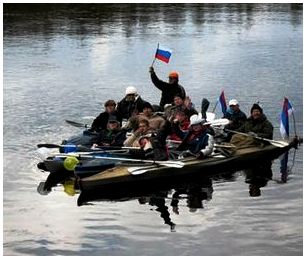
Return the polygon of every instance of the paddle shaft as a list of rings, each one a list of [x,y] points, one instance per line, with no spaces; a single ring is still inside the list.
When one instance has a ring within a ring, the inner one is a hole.
[[[88,158],[100,159],[109,160],[113,160],[129,162],[138,162],[155,164],[159,164],[164,165],[170,167],[175,167],[180,168],[184,166],[184,163],[180,161],[163,161],[147,160],[137,159],[114,157],[103,157],[91,155],[84,155],[80,154],[79,157]],[[74,154],[68,155],[70,154],[65,154],[61,155],[62,154],[55,156],[57,157],[65,157],[74,156]]]

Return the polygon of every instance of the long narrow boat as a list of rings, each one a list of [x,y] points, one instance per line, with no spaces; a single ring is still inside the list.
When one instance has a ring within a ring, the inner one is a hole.
[[[111,189],[115,192],[117,188],[133,188],[133,186],[145,185],[150,186],[157,185],[164,181],[187,177],[191,177],[193,175],[207,175],[207,176],[231,170],[238,170],[250,167],[254,165],[278,158],[282,154],[294,147],[297,148],[297,142],[294,141],[282,147],[278,147],[270,144],[263,147],[250,147],[237,150],[234,154],[228,157],[221,155],[213,156],[205,159],[187,158],[179,161],[184,163],[181,168],[173,167],[170,165],[151,163],[153,164],[139,165],[137,166],[130,163],[126,165],[122,164],[99,173],[92,176],[83,178],[78,180],[81,192],[97,192],[101,190]]]

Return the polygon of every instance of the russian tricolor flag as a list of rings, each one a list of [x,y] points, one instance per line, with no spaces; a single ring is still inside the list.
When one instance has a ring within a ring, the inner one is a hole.
[[[285,96],[284,100],[283,109],[280,118],[280,132],[283,139],[284,137],[284,139],[289,137],[289,114],[290,116],[293,112],[293,108],[291,104],[287,98]]]
[[[219,97],[218,102],[221,108],[223,114],[225,115],[227,108],[226,101],[224,93],[224,91],[222,91]]]
[[[171,53],[172,55],[172,50],[168,49],[170,48],[163,47],[158,45],[155,56],[155,58],[160,60],[166,63],[168,63],[170,59]]]

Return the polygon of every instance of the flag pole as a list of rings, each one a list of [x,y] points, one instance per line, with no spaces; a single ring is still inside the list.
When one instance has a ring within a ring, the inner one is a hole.
[[[155,55],[154,59],[151,65],[152,68],[154,64],[156,59],[156,54]],[[157,45],[157,48],[156,52],[157,53],[159,46],[159,42]]]

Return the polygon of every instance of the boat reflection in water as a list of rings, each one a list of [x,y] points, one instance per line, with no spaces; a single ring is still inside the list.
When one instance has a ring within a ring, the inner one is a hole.
[[[254,166],[253,168],[243,170],[243,174],[244,173],[246,178],[245,182],[249,184],[249,193],[251,197],[254,197],[261,196],[261,188],[267,185],[268,181],[272,179],[272,174],[273,176],[272,169],[272,162],[268,161],[258,166]]]
[[[102,188],[94,192],[80,191],[75,177],[70,176],[65,178],[60,174],[54,174],[50,173],[45,182],[41,182],[37,189],[40,194],[45,195],[51,192],[52,188],[59,184],[63,185],[65,194],[72,196],[80,193],[77,202],[78,206],[87,205],[91,205],[95,202],[111,201],[120,202],[134,200],[140,205],[150,205],[152,210],[159,212],[160,216],[163,220],[165,225],[169,225],[170,231],[174,232],[176,225],[171,218],[172,213],[180,215],[180,207],[188,207],[188,212],[193,213],[199,210],[204,209],[204,205],[203,201],[209,202],[213,196],[213,182],[224,182],[235,181],[237,176],[243,172],[245,177],[245,181],[249,186],[249,193],[251,197],[257,197],[261,195],[261,188],[267,185],[268,181],[272,179],[272,161],[266,161],[258,165],[238,171],[225,172],[208,176],[199,175],[193,176],[187,181],[186,177],[182,180],[178,179],[172,182],[166,181],[157,186],[139,185],[141,186],[130,188],[116,188],[116,190],[109,188]]]

